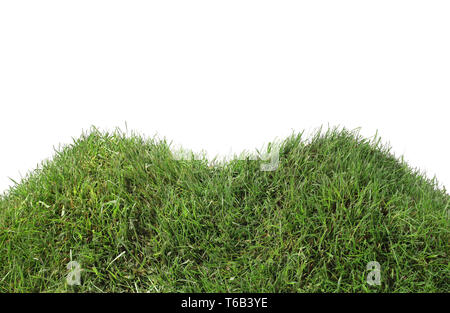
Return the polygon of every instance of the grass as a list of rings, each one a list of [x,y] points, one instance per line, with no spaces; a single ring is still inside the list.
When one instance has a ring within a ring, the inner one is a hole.
[[[262,161],[234,159],[219,166],[211,166],[207,159],[176,160],[166,140],[147,139],[139,135],[119,132],[101,132],[94,128],[58,151],[52,159],[46,162],[0,197],[0,292],[347,292],[449,292],[449,223],[450,195],[432,180],[394,156],[378,137],[366,140],[356,131],[330,129],[307,138],[294,134],[280,144],[278,169],[271,171],[260,171]],[[67,265],[71,258],[81,264],[81,286],[69,286],[66,281]],[[366,282],[368,272],[366,264],[376,260],[381,266],[381,284],[372,286]]]

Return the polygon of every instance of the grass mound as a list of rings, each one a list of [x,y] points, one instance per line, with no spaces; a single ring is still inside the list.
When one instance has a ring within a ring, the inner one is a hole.
[[[379,139],[365,140],[357,132],[335,129],[316,134],[305,141],[300,134],[289,137],[280,146],[278,167],[273,171],[260,171],[262,161],[234,159],[220,166],[211,166],[206,159],[176,160],[167,142],[119,132],[107,133],[93,129],[62,149],[0,198],[0,291],[5,292],[149,292],[449,292],[449,216],[450,196],[436,184],[392,155]],[[69,286],[66,280],[70,258],[81,265],[81,285]],[[381,284],[372,286],[367,283],[367,264],[373,260],[380,264]]]

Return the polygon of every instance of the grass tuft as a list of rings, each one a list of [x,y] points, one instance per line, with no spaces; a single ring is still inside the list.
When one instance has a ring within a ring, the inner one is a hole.
[[[145,138],[137,134],[127,135],[120,131],[103,132],[93,128],[71,144],[60,148],[51,160],[47,161],[0,197],[0,292],[322,292],[449,292],[449,222],[450,196],[438,184],[393,155],[378,137],[366,140],[356,131],[330,129],[305,139],[302,134],[293,134],[279,145],[279,162],[275,171],[261,171],[262,160],[236,159],[214,167],[204,158],[176,160],[167,141]],[[81,265],[81,286],[71,286],[66,281],[67,265],[72,259]],[[367,263],[377,261],[381,266],[381,284],[372,286],[367,283]]]

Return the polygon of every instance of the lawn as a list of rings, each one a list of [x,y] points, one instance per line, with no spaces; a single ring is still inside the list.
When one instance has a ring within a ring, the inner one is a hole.
[[[217,165],[205,158],[193,157],[176,158],[167,140],[150,139],[136,133],[106,132],[93,128],[61,149],[0,197],[0,292],[380,292],[449,292],[449,221],[450,197],[446,190],[393,154],[379,137],[364,138],[356,131],[341,129],[324,130],[305,138],[303,134],[293,134],[277,145],[268,145],[271,153],[277,152],[276,166],[271,170],[261,170],[269,162],[241,156]],[[380,264],[379,284],[369,285],[367,264],[374,261]],[[74,284],[76,275],[67,280],[71,260],[80,265],[79,284]]]

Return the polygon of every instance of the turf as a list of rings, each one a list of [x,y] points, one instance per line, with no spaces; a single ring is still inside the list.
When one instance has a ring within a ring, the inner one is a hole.
[[[126,134],[120,131],[103,132],[93,128],[70,144],[59,149],[55,155],[0,197],[0,292],[449,292],[449,222],[450,196],[434,179],[430,180],[421,172],[410,167],[377,137],[365,139],[358,132],[344,129],[329,129],[305,138],[302,134],[294,134],[279,144],[279,164],[275,171],[260,171],[263,161],[237,158],[215,166],[205,159],[176,160],[167,140],[149,139],[134,133]],[[81,285],[69,285],[66,280],[70,258],[81,265]],[[381,266],[381,285],[369,285],[366,280],[369,271],[365,265],[376,260]]]

